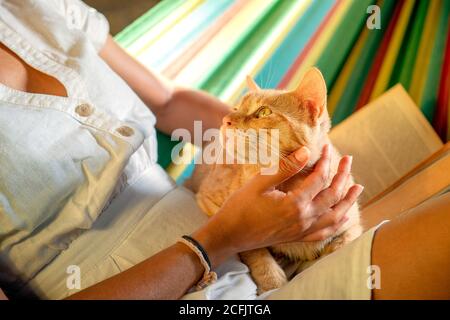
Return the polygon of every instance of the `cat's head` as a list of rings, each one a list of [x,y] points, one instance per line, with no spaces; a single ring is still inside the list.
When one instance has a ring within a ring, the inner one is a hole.
[[[303,146],[308,147],[311,152],[310,165],[318,160],[323,146],[327,141],[327,134],[330,128],[330,121],[327,109],[327,93],[326,84],[320,71],[316,68],[311,68],[305,75],[295,90],[291,91],[273,90],[261,90],[251,78],[247,77],[249,91],[241,100],[231,113],[223,118],[222,133],[226,129],[236,129],[245,131],[249,129],[270,129],[278,129],[279,135],[279,146],[280,154],[284,156]]]

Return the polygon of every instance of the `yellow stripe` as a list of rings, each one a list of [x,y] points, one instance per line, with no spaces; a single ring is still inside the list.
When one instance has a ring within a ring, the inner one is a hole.
[[[209,73],[212,67],[220,62],[223,58],[222,52],[227,43],[233,42],[239,37],[243,30],[247,30],[253,25],[256,17],[275,2],[273,0],[267,1],[251,0],[204,48],[200,51],[178,75],[175,79],[175,82],[184,85],[195,85],[201,78],[205,74]]]
[[[182,174],[186,169],[189,165],[190,164],[174,164],[177,162],[176,159],[172,159],[173,162],[166,168],[166,171],[171,178],[172,176],[172,179],[177,180]],[[189,162],[191,162],[194,157],[196,156],[199,151],[199,148],[194,145],[190,143],[186,143],[183,148],[183,153],[189,153],[191,154],[191,158]]]
[[[248,75],[256,76],[259,71],[263,68],[265,64],[289,33],[310,4],[311,4],[311,0],[297,0],[297,4],[292,9],[287,17],[284,19],[282,24],[278,25],[278,28],[271,30],[272,35],[266,38],[266,41],[262,44],[261,48],[254,57],[247,62],[238,72],[233,79],[227,90],[219,96],[223,101],[226,101],[230,104],[235,103],[244,89],[246,84],[245,77]]]
[[[150,33],[151,40],[147,42],[145,46],[140,49],[137,55],[138,60],[145,65],[151,64],[153,60],[154,54],[153,55],[154,50],[154,46],[164,37],[168,36],[168,33],[180,22],[184,19],[190,14],[201,4],[206,0],[191,0],[187,2],[189,6],[184,8],[183,12],[181,12],[179,17],[175,20],[163,30],[156,30]],[[154,36],[151,36],[153,32]],[[169,16],[172,17],[172,14]]]
[[[345,63],[343,68],[338,77],[328,98],[328,109],[330,116],[334,113],[336,107],[339,102],[339,100],[342,96],[342,94],[346,88],[349,79],[360,56],[362,50],[365,44],[369,34],[369,28],[364,28],[353,49],[349,57]]]
[[[372,100],[384,93],[388,86],[389,82],[402,42],[405,33],[412,13],[415,2],[415,0],[406,0],[404,5],[392,38],[378,76],[375,83],[374,88],[371,95],[370,100]]]
[[[429,10],[427,16],[424,29],[415,64],[415,69],[413,74],[411,86],[409,92],[412,98],[419,107],[422,100],[423,92],[425,86],[426,76],[430,63],[430,58],[432,51],[435,36],[436,36],[438,25],[439,15],[443,2],[439,0],[431,1]]]
[[[303,62],[299,67],[294,75],[288,84],[286,89],[292,89],[296,88],[307,68],[314,66],[317,61],[328,43],[330,39],[333,35],[337,27],[343,18],[346,13],[353,3],[353,1],[347,0],[343,0],[343,2],[337,9],[336,13],[332,16],[319,37],[316,41],[308,54],[305,58]]]
[[[206,0],[187,0],[179,7],[171,13],[171,14],[142,36],[136,41],[127,48],[127,50],[131,55],[137,57],[139,60],[139,57],[149,46],[155,42],[160,38],[169,30],[180,21],[188,15],[198,6]]]

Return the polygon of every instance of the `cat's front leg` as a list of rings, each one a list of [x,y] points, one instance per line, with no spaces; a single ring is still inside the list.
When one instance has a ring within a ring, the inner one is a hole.
[[[258,294],[261,294],[267,291],[278,288],[287,283],[287,278],[285,273],[276,261],[267,248],[262,248],[244,252],[240,254],[241,260],[249,267],[251,275],[258,288]]]

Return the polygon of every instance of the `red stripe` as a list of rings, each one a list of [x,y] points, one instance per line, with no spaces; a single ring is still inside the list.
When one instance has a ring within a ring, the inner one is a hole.
[[[331,10],[328,13],[312,37],[308,42],[305,47],[300,54],[296,59],[277,87],[278,89],[282,89],[286,87],[294,76],[305,58],[311,50],[313,46],[328,23],[330,19],[337,10],[338,7],[343,3],[342,0],[338,0]]]
[[[447,129],[448,105],[449,105],[450,93],[450,19],[449,24],[447,31],[447,39],[445,53],[445,57],[442,71],[440,79],[440,85],[437,102],[436,113],[434,118],[433,125],[436,131],[443,141],[446,141]]]
[[[355,111],[363,107],[369,102],[370,96],[372,92],[381,69],[382,64],[390,43],[396,26],[402,9],[404,5],[405,1],[401,0],[397,5],[395,9],[392,17],[383,39],[381,44],[375,57],[374,61],[370,70],[367,78],[360,95]]]

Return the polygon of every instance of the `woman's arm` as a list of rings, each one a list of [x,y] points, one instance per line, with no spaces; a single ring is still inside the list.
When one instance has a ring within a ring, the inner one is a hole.
[[[111,36],[109,36],[105,45],[99,54],[115,72],[120,75],[147,105],[157,117],[157,128],[163,132],[170,135],[172,131],[178,128],[184,128],[189,129],[193,138],[193,128],[194,120],[201,120],[203,129],[218,128],[221,124],[222,119],[229,111],[228,106],[212,96],[197,90],[176,87],[168,80],[152,72],[132,57],[115,42]]]
[[[350,172],[350,162],[348,157],[342,158],[339,170],[330,186],[326,188],[324,184],[329,173],[329,148],[325,148],[323,156],[307,179],[297,189],[284,193],[274,188],[300,171],[309,160],[309,152],[305,147],[292,154],[281,163],[277,174],[270,176],[258,175],[230,197],[218,212],[202,227],[192,235],[204,248],[208,254],[213,268],[232,255],[239,252],[285,242],[298,241],[314,241],[324,239],[332,235],[347,219],[345,214],[362,191],[362,186],[354,185],[346,194],[341,194]],[[190,249],[183,244],[177,243],[131,268],[70,297],[72,299],[174,299],[179,298],[200,279],[204,271],[199,259]],[[336,203],[331,199],[343,199]]]
[[[111,278],[97,284],[68,298],[71,299],[176,299],[180,297],[202,277],[204,270],[199,259],[188,247],[181,243],[177,243],[129,269]]]

